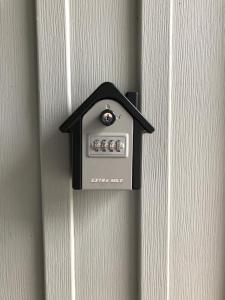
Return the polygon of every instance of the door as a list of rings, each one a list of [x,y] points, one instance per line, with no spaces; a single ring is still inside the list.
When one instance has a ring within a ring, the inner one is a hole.
[[[224,256],[225,252],[224,237],[224,222],[225,138],[224,134],[225,118],[224,61],[224,1],[198,0],[163,1],[159,0],[106,0],[102,1],[92,0],[79,1],[61,0],[36,0],[38,66],[40,144],[41,166],[41,186],[43,218],[45,290],[47,300],[106,300],[136,300],[195,299],[222,300],[224,296]],[[143,137],[142,189],[138,192],[118,191],[72,191],[71,181],[68,137],[59,132],[58,127],[67,116],[80,105],[95,88],[104,81],[113,81],[123,93],[129,90],[140,91],[141,111],[152,123],[156,129],[154,135]]]

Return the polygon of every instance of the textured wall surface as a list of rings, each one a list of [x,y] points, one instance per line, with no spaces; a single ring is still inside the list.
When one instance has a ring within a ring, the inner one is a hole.
[[[139,199],[132,192],[118,191],[99,191],[97,192],[73,192],[74,204],[75,276],[76,298],[86,300],[109,299],[137,300],[137,224]],[[137,19],[136,4],[134,0],[98,1],[70,1],[71,35],[71,88],[72,110],[79,106],[98,85],[105,81],[113,82],[124,92],[137,89],[137,37],[136,33]]]
[[[140,46],[140,79],[141,107],[142,111],[155,127],[155,131],[151,136],[143,135],[143,151],[142,172],[143,180],[141,193],[141,198],[140,215],[139,219],[140,227],[139,237],[140,241],[140,254],[139,258],[140,270],[140,299],[145,300],[154,299],[159,300],[163,300],[167,299],[167,257],[168,247],[167,243],[168,229],[168,130],[169,86],[169,67],[170,61],[169,57],[170,9],[169,1],[159,0],[152,1],[144,0],[142,2],[140,13],[141,22],[139,30]]]
[[[224,92],[224,1],[197,0],[147,0],[63,1],[59,0],[51,1],[37,0],[39,70],[41,147],[43,213],[45,256],[46,296],[48,300],[68,299],[119,300],[125,299],[184,300],[222,300],[224,296],[224,215],[224,151],[225,102]],[[118,192],[72,192],[69,168],[68,138],[58,132],[58,125],[104,80],[111,80],[124,92],[131,88],[140,90],[142,112],[157,129],[153,135],[143,137],[143,185],[140,193]]]
[[[0,1],[0,8],[0,134],[0,189],[1,193],[0,200],[0,300],[16,300],[20,299],[29,300],[40,300],[44,298],[43,288],[44,280],[42,233],[40,175],[39,143],[38,128],[38,111],[36,61],[35,18],[34,1],[24,0],[16,1]]]
[[[225,81],[224,6],[225,2],[221,0],[215,1],[196,1],[174,1],[173,12],[172,43],[171,98],[170,166],[170,249],[169,253],[170,299],[193,299],[222,300],[225,296],[225,225],[225,137],[224,133],[225,125]]]

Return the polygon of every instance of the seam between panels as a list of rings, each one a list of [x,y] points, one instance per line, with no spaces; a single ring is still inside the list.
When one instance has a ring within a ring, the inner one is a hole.
[[[45,264],[46,266],[45,257],[45,247],[44,226],[44,221],[43,200],[43,191],[42,170],[42,163],[41,138],[42,133],[41,130],[41,116],[40,89],[40,77],[39,70],[40,72],[39,63],[39,57],[38,38],[39,34],[38,21],[38,0],[34,2],[34,8],[33,14],[35,18],[34,19],[34,27],[35,37],[34,41],[35,53],[35,59],[36,75],[35,73],[36,81],[36,86],[37,106],[37,110],[38,114],[37,119],[38,143],[38,156],[39,178],[39,190],[40,194],[41,212],[41,231],[42,253],[41,251],[42,259],[42,269],[41,271],[43,275],[42,284],[43,289],[42,293],[44,298],[45,298],[46,292],[46,280]]]
[[[70,115],[72,110],[71,91],[71,60],[70,29],[70,0],[65,0],[64,4],[65,6],[65,43],[66,49],[65,47],[66,55],[66,87],[67,105],[68,115]],[[69,186],[70,191],[69,194],[69,201],[68,206],[69,204],[70,218],[70,255],[71,267],[70,265],[71,280],[70,285],[71,283],[71,300],[75,300],[75,259],[74,238],[74,221],[73,202],[73,198],[72,183],[70,179]]]
[[[137,107],[142,111],[142,54],[143,47],[142,43],[143,21],[142,11],[143,5],[143,0],[136,0],[137,19],[136,28],[136,36],[137,46],[136,53],[137,57],[136,61],[137,75],[137,86],[139,94],[138,99]],[[137,257],[137,299],[140,300],[143,298],[142,293],[142,270],[143,272],[142,265],[143,258],[142,255],[142,230],[143,232],[142,223],[142,189],[135,192],[138,202],[138,221],[137,219],[138,225],[137,236],[138,240]],[[143,141],[142,139],[141,151],[143,151]],[[141,165],[141,176],[142,172],[143,166]],[[142,158],[141,159],[141,163],[142,165]],[[141,183],[143,181],[141,178]]]
[[[170,300],[170,248],[171,228],[171,149],[172,146],[171,143],[172,132],[171,134],[172,121],[172,79],[173,55],[172,49],[173,43],[172,38],[173,40],[173,10],[174,0],[170,0],[169,15],[169,57],[168,80],[168,147],[167,170],[168,174],[167,179],[167,191],[168,195],[167,210],[167,281],[166,300]]]

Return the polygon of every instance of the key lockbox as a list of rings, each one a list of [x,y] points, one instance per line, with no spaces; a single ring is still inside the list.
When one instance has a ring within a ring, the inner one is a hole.
[[[74,189],[93,190],[126,190],[139,189],[141,185],[141,156],[142,132],[152,133],[154,129],[137,108],[138,95],[137,92],[128,92],[125,97],[112,83],[106,82],[99,86],[65,122],[60,127],[60,131],[70,133],[71,143],[72,173],[72,184]]]

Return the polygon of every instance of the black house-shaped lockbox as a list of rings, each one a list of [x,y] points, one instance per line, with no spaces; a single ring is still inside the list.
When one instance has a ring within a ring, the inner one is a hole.
[[[70,133],[71,141],[72,170],[72,184],[74,189],[83,189],[82,182],[82,144],[82,121],[85,114],[98,102],[104,99],[110,99],[115,101],[121,105],[130,115],[133,119],[133,145],[132,168],[132,185],[130,189],[139,189],[141,185],[141,165],[142,143],[142,133],[145,132],[151,133],[155,130],[148,121],[143,116],[138,109],[138,92],[127,92],[125,97],[111,82],[105,82],[98,87],[68,118],[60,127],[60,131]]]

